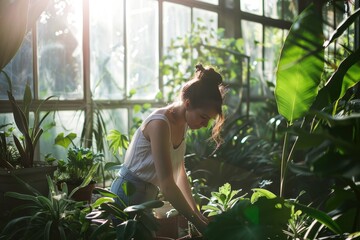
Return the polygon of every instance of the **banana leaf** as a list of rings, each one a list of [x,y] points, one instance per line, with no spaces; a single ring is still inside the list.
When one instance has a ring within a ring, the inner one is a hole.
[[[318,88],[323,70],[324,64],[324,54],[322,46],[324,37],[322,31],[322,20],[314,5],[312,4],[300,14],[293,24],[283,46],[278,64],[278,68],[276,74],[276,81],[275,96],[279,113],[286,118],[290,125],[297,119],[305,115],[308,111],[315,100],[318,92]]]

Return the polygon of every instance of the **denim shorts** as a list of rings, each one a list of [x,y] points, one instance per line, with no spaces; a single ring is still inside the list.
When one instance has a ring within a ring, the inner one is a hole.
[[[157,196],[159,192],[159,188],[156,186],[139,178],[126,167],[122,166],[120,170],[116,179],[112,182],[111,187],[111,192],[117,194],[122,201],[128,206],[140,204],[148,201],[157,199]],[[131,196],[127,196],[123,190],[122,185],[126,182],[131,183],[135,188],[135,192]],[[123,204],[117,199],[115,200],[122,206]]]

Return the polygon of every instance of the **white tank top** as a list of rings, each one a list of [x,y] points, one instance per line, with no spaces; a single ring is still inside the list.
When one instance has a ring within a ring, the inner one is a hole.
[[[152,113],[143,121],[142,125],[138,128],[134,134],[130,144],[126,152],[125,156],[124,165],[132,172],[141,179],[145,181],[149,182],[159,187],[159,181],[157,177],[153,158],[151,150],[151,146],[149,141],[144,137],[143,131],[147,124],[152,120],[162,120],[168,123],[170,133],[170,140],[168,146],[170,151],[174,180],[176,181],[184,159],[185,152],[186,146],[185,141],[186,127],[185,129],[183,141],[181,143],[175,150],[171,141],[171,132],[170,123],[167,117],[163,114],[158,114]]]

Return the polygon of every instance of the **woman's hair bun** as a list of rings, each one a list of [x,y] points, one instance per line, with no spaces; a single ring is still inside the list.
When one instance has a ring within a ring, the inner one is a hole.
[[[205,69],[201,63],[197,63],[199,64],[196,64],[195,69],[196,67],[196,72],[200,71],[201,72],[205,71]]]
[[[204,81],[208,84],[213,84],[217,86],[219,86],[223,81],[222,76],[211,67],[206,67],[205,69],[201,63],[198,63],[195,67],[196,69],[196,73],[199,80],[200,81]]]

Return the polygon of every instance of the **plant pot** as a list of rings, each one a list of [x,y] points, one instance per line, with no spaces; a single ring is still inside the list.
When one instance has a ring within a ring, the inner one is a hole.
[[[162,207],[154,209],[154,214],[159,224],[159,228],[156,232],[156,235],[160,240],[162,236],[165,239],[169,238],[172,239],[177,239],[181,237],[186,236],[188,232],[188,222],[185,218],[176,211],[171,213],[169,217],[167,217],[168,212],[172,210],[173,208],[169,202],[168,201],[164,201],[164,205]]]
[[[34,188],[38,191],[43,195],[47,196],[49,191],[46,176],[53,177],[54,172],[57,167],[55,166],[40,166],[42,167],[25,168],[12,170],[8,170],[0,169],[0,219],[2,220],[10,214],[11,210],[18,206],[22,204],[22,201],[12,198],[3,196],[7,192],[14,192],[30,194],[32,193],[24,186],[18,182],[16,178],[11,175],[15,175]]]
[[[89,203],[91,203],[92,197],[92,193],[96,185],[96,183],[95,181],[91,181],[88,185],[84,187],[79,189],[72,195],[72,199],[76,200],[77,201],[85,201]],[[65,181],[66,185],[67,183],[68,190],[68,194],[70,194],[74,189],[80,185],[82,184],[80,183],[76,183],[69,181]],[[59,189],[61,190],[61,183],[63,182],[60,182],[57,184]]]

